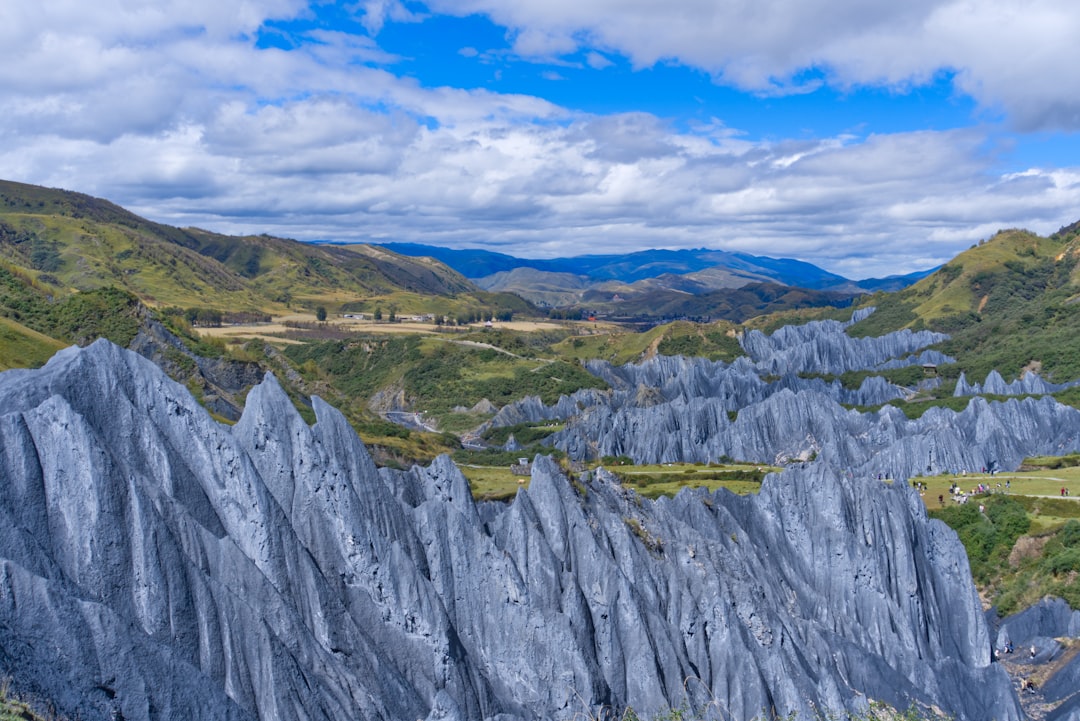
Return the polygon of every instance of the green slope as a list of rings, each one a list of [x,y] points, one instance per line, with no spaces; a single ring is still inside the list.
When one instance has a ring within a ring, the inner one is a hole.
[[[401,312],[412,312],[409,296],[445,298],[453,312],[470,304],[481,306],[491,300],[463,276],[430,258],[410,258],[369,246],[317,245],[263,235],[234,237],[197,229],[179,229],[145,220],[107,201],[80,194],[0,180],[0,258],[54,294],[116,286],[152,305],[214,308],[233,311],[283,312],[288,308],[313,309],[320,304],[331,309],[372,298],[394,299],[405,293]]]
[[[851,329],[852,336],[871,336],[902,328],[927,329],[945,332],[953,337],[939,348],[959,360],[954,373],[965,370],[971,379],[980,380],[993,368],[1009,379],[1033,368],[1052,381],[1060,382],[1080,377],[1080,287],[1077,277],[1080,246],[1075,229],[1067,229],[1047,239],[1022,230],[1007,230],[957,256],[931,276],[898,293],[873,295],[861,305],[876,305],[877,312]]]
[[[65,343],[33,330],[11,319],[0,316],[0,371],[15,368],[33,368],[40,367],[57,351],[65,347]]]

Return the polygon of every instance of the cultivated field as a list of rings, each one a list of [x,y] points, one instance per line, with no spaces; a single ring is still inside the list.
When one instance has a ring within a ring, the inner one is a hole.
[[[662,495],[673,496],[684,487],[703,488],[714,491],[722,487],[738,494],[757,493],[760,488],[760,481],[753,478],[778,469],[770,467],[752,464],[700,465],[696,464],[670,464],[663,465],[621,466],[608,468],[621,478],[624,484],[646,497],[656,498]],[[508,467],[502,466],[497,467],[459,464],[460,469],[469,481],[475,498],[479,500],[509,500],[516,494],[518,487],[528,487],[528,478],[513,474]]]
[[[284,335],[298,330],[297,325],[308,326],[319,323],[313,313],[294,313],[274,318],[270,323],[239,324],[216,327],[202,327],[195,329],[203,336],[225,339],[229,341],[239,341],[259,338],[271,342],[289,343],[298,341],[288,339]],[[391,322],[354,318],[332,317],[320,325],[337,332],[348,333],[407,334],[426,334],[483,331],[486,326],[482,323],[440,328],[429,322],[409,321]],[[569,324],[560,322],[523,320],[519,321],[495,322],[491,328],[526,332],[532,332],[564,329]]]

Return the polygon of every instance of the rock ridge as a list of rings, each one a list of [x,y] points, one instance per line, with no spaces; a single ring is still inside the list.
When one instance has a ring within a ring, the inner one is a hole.
[[[1024,718],[1006,675],[990,658],[990,639],[960,543],[944,525],[927,519],[918,495],[906,485],[874,482],[835,463],[829,434],[861,429],[884,434],[900,420],[887,408],[876,426],[837,405],[819,431],[824,441],[819,461],[767,477],[758,497],[685,490],[673,499],[643,500],[601,470],[572,481],[547,457],[535,458],[531,485],[509,505],[474,504],[466,480],[447,457],[408,471],[378,469],[342,415],[316,397],[314,426],[305,425],[272,375],[254,389],[236,426],[218,424],[180,387],[144,358],[103,341],[62,351],[40,370],[0,373],[0,515],[0,668],[55,700],[59,710],[88,719],[568,719],[631,707],[645,717],[685,703],[711,718],[749,719],[769,709],[809,718],[815,709],[864,710],[867,699],[934,705],[961,719]],[[1021,401],[991,406],[978,398],[968,407],[975,430],[1027,418]],[[821,395],[783,389],[762,402],[819,410]],[[726,409],[698,400],[701,427],[731,430]],[[1050,429],[1033,425],[1021,444]]]

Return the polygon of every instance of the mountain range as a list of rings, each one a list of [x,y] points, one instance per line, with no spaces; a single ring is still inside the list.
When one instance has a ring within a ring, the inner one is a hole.
[[[221,310],[278,313],[324,307],[333,312],[368,312],[392,306],[400,311],[453,317],[471,313],[544,315],[531,305],[575,308],[577,313],[656,322],[663,318],[708,317],[741,320],[761,312],[846,303],[856,296],[880,288],[898,288],[910,283],[916,276],[855,283],[805,262],[710,250],[653,250],[630,254],[533,261],[485,251],[453,250],[407,244],[369,245],[301,242],[266,235],[231,236],[195,228],[178,228],[144,219],[106,200],[72,192],[0,180],[0,262],[27,275],[48,295],[110,287],[126,290],[150,305],[183,307],[210,306]]]
[[[541,306],[564,306],[580,304],[611,310],[610,303],[648,299],[646,307],[665,306],[675,294],[698,296],[760,284],[832,292],[835,299],[871,292],[898,290],[932,273],[933,269],[902,276],[854,281],[829,272],[807,262],[702,248],[677,250],[653,249],[618,255],[590,255],[549,259],[527,259],[478,249],[453,249],[410,243],[387,243],[382,246],[402,255],[435,258],[487,289],[513,292]],[[694,303],[697,308],[708,307],[708,303]]]
[[[626,283],[668,275],[685,275],[716,268],[724,270],[734,278],[760,282],[769,281],[816,290],[840,290],[855,286],[864,291],[886,290],[895,285],[900,287],[929,274],[932,270],[881,279],[853,281],[806,262],[792,259],[780,259],[743,253],[701,248],[680,250],[654,249],[623,254],[591,255],[546,259],[521,258],[482,249],[456,249],[412,243],[385,243],[380,245],[399,254],[416,257],[425,256],[437,259],[470,279],[478,279],[521,268],[527,268],[548,273],[562,273],[585,277],[594,281],[614,280]]]

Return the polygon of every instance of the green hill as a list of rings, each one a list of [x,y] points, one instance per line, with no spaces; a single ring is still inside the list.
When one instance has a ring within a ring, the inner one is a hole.
[[[126,290],[151,306],[214,307],[221,310],[279,313],[291,308],[313,309],[320,304],[332,309],[374,297],[396,303],[402,312],[410,312],[409,295],[449,299],[448,310],[489,303],[491,299],[461,275],[430,258],[409,258],[373,246],[311,244],[263,235],[235,237],[192,228],[180,229],[143,219],[107,201],[75,193],[0,180],[0,258],[54,294],[110,287]]]
[[[1080,377],[1080,284],[1078,273],[1080,243],[1078,226],[1067,227],[1047,239],[1023,230],[1006,230],[962,253],[932,275],[897,293],[873,295],[860,305],[875,305],[878,311],[850,329],[853,336],[871,336],[902,328],[927,329],[948,333],[952,338],[939,348],[959,361],[951,375],[963,370],[974,380],[981,380],[993,368],[1010,380],[1028,369],[1038,370],[1044,377],[1057,383]]]

